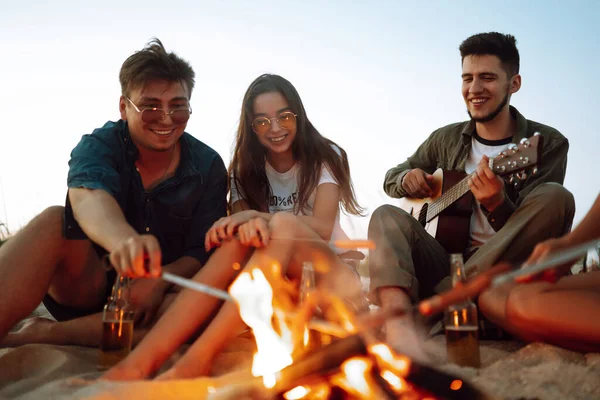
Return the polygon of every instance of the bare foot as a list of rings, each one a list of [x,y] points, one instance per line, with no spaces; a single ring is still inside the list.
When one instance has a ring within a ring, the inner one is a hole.
[[[408,356],[418,361],[424,362],[428,362],[428,357],[424,349],[424,339],[417,329],[414,322],[411,318],[407,317],[392,319],[386,323],[386,341],[393,349],[400,353]]]
[[[155,380],[163,381],[167,380],[171,380],[195,378],[206,376],[208,376],[210,372],[213,364],[206,359],[201,361],[194,361],[193,365],[186,365],[187,363],[182,364],[178,362],[166,371],[156,377]]]
[[[23,325],[18,331],[10,332],[0,341],[0,347],[14,347],[34,343],[53,344],[50,334],[50,328],[58,322],[42,317],[33,317],[26,320]]]
[[[99,378],[100,380],[119,381],[126,381],[141,380],[146,378],[147,374],[143,371],[139,369],[134,366],[129,366],[121,362],[107,371]]]

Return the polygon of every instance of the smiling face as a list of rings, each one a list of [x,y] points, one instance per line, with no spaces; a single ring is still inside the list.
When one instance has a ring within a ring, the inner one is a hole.
[[[292,111],[289,106],[287,99],[279,92],[267,92],[259,95],[254,99],[252,120],[261,117],[265,117],[270,119],[270,129],[264,134],[256,134],[259,141],[266,149],[269,155],[281,155],[288,154],[293,158],[292,147],[296,135],[297,125],[295,124],[286,130],[279,125],[277,118],[281,113]]]
[[[176,144],[183,133],[188,122],[177,123],[167,114],[162,121],[146,122],[142,120],[142,113],[137,111],[133,105],[123,95],[120,100],[120,108],[121,118],[127,122],[131,138],[138,148],[161,152],[171,150]],[[184,83],[169,81],[150,81],[140,88],[135,88],[130,91],[129,98],[137,107],[140,111],[150,108],[159,108],[169,112],[176,109],[189,108],[189,93]]]
[[[496,116],[502,112],[508,112],[508,105],[511,94],[519,90],[521,81],[520,75],[516,74],[510,78],[506,71],[502,66],[500,59],[496,56],[492,55],[469,55],[464,58],[462,68],[462,93],[470,117],[477,122],[487,122],[493,120]]]

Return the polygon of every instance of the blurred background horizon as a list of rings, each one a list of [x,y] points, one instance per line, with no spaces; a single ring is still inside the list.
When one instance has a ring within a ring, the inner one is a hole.
[[[355,2],[306,0],[302,2],[246,1],[117,2],[109,0],[91,5],[69,0],[54,2],[29,1],[6,3],[0,16],[1,86],[0,165],[0,220],[13,234],[47,206],[64,204],[69,154],[81,137],[110,120],[118,120],[119,70],[123,61],[155,36],[168,48],[190,62],[196,73],[196,86],[191,101],[194,112],[186,131],[218,151],[228,165],[244,92],[254,78],[266,71],[284,76],[298,89],[310,119],[320,132],[347,150],[357,197],[369,214],[382,204],[395,202],[383,193],[382,185],[385,172],[410,156],[435,128],[468,119],[461,92],[459,43],[472,34],[490,31],[515,34],[521,57],[522,88],[510,101],[526,118],[553,126],[570,140],[569,160],[565,185],[575,196],[577,207],[575,223],[581,220],[598,194],[600,186],[598,169],[600,85],[597,75],[600,70],[600,2],[580,0],[569,2],[535,0],[494,3],[437,0],[428,2],[390,1]],[[342,217],[343,226],[351,237],[365,238],[368,218]]]

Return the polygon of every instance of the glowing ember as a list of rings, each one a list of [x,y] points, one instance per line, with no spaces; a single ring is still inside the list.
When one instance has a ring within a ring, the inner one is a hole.
[[[291,355],[292,351],[291,341],[284,341],[274,329],[271,322],[274,314],[273,303],[273,292],[268,281],[260,269],[256,268],[248,272],[242,272],[230,287],[229,292],[238,304],[241,318],[253,331],[257,347],[257,352],[254,356],[252,370],[253,376],[262,376],[265,387],[272,388],[276,382],[274,374],[293,362]]]
[[[284,398],[288,400],[296,400],[304,398],[310,391],[309,389],[303,386],[298,386],[284,394]]]
[[[332,383],[334,383],[353,395],[361,399],[373,399],[374,393],[371,388],[370,380],[368,377],[373,363],[368,358],[358,357],[354,357],[344,362],[341,367],[343,374],[342,376],[338,375],[332,378]]]
[[[395,392],[399,393],[404,391],[407,390],[407,386],[404,380],[388,370],[386,370],[381,373],[382,378],[386,380],[394,390]]]
[[[463,384],[461,380],[453,380],[450,385],[450,388],[453,390],[458,390],[462,387],[462,383]]]

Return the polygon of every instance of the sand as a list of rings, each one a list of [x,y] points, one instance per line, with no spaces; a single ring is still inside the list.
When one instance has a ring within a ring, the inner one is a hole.
[[[210,393],[208,388],[229,385],[235,381],[228,373],[240,369],[246,372],[250,367],[253,344],[249,338],[239,338],[219,358],[213,368],[213,374],[222,377],[169,382],[142,381],[122,383],[98,381],[100,374],[96,369],[97,349],[73,346],[61,346],[32,344],[14,348],[0,349],[0,399],[98,399],[205,399]],[[481,369],[465,368],[446,363],[444,336],[436,336],[428,341],[427,349],[431,356],[433,365],[468,380],[498,398],[513,399],[600,399],[600,354],[582,354],[539,343],[526,345],[515,341],[491,342],[481,341],[481,357],[482,365]],[[224,393],[222,389],[216,390],[218,395]]]

